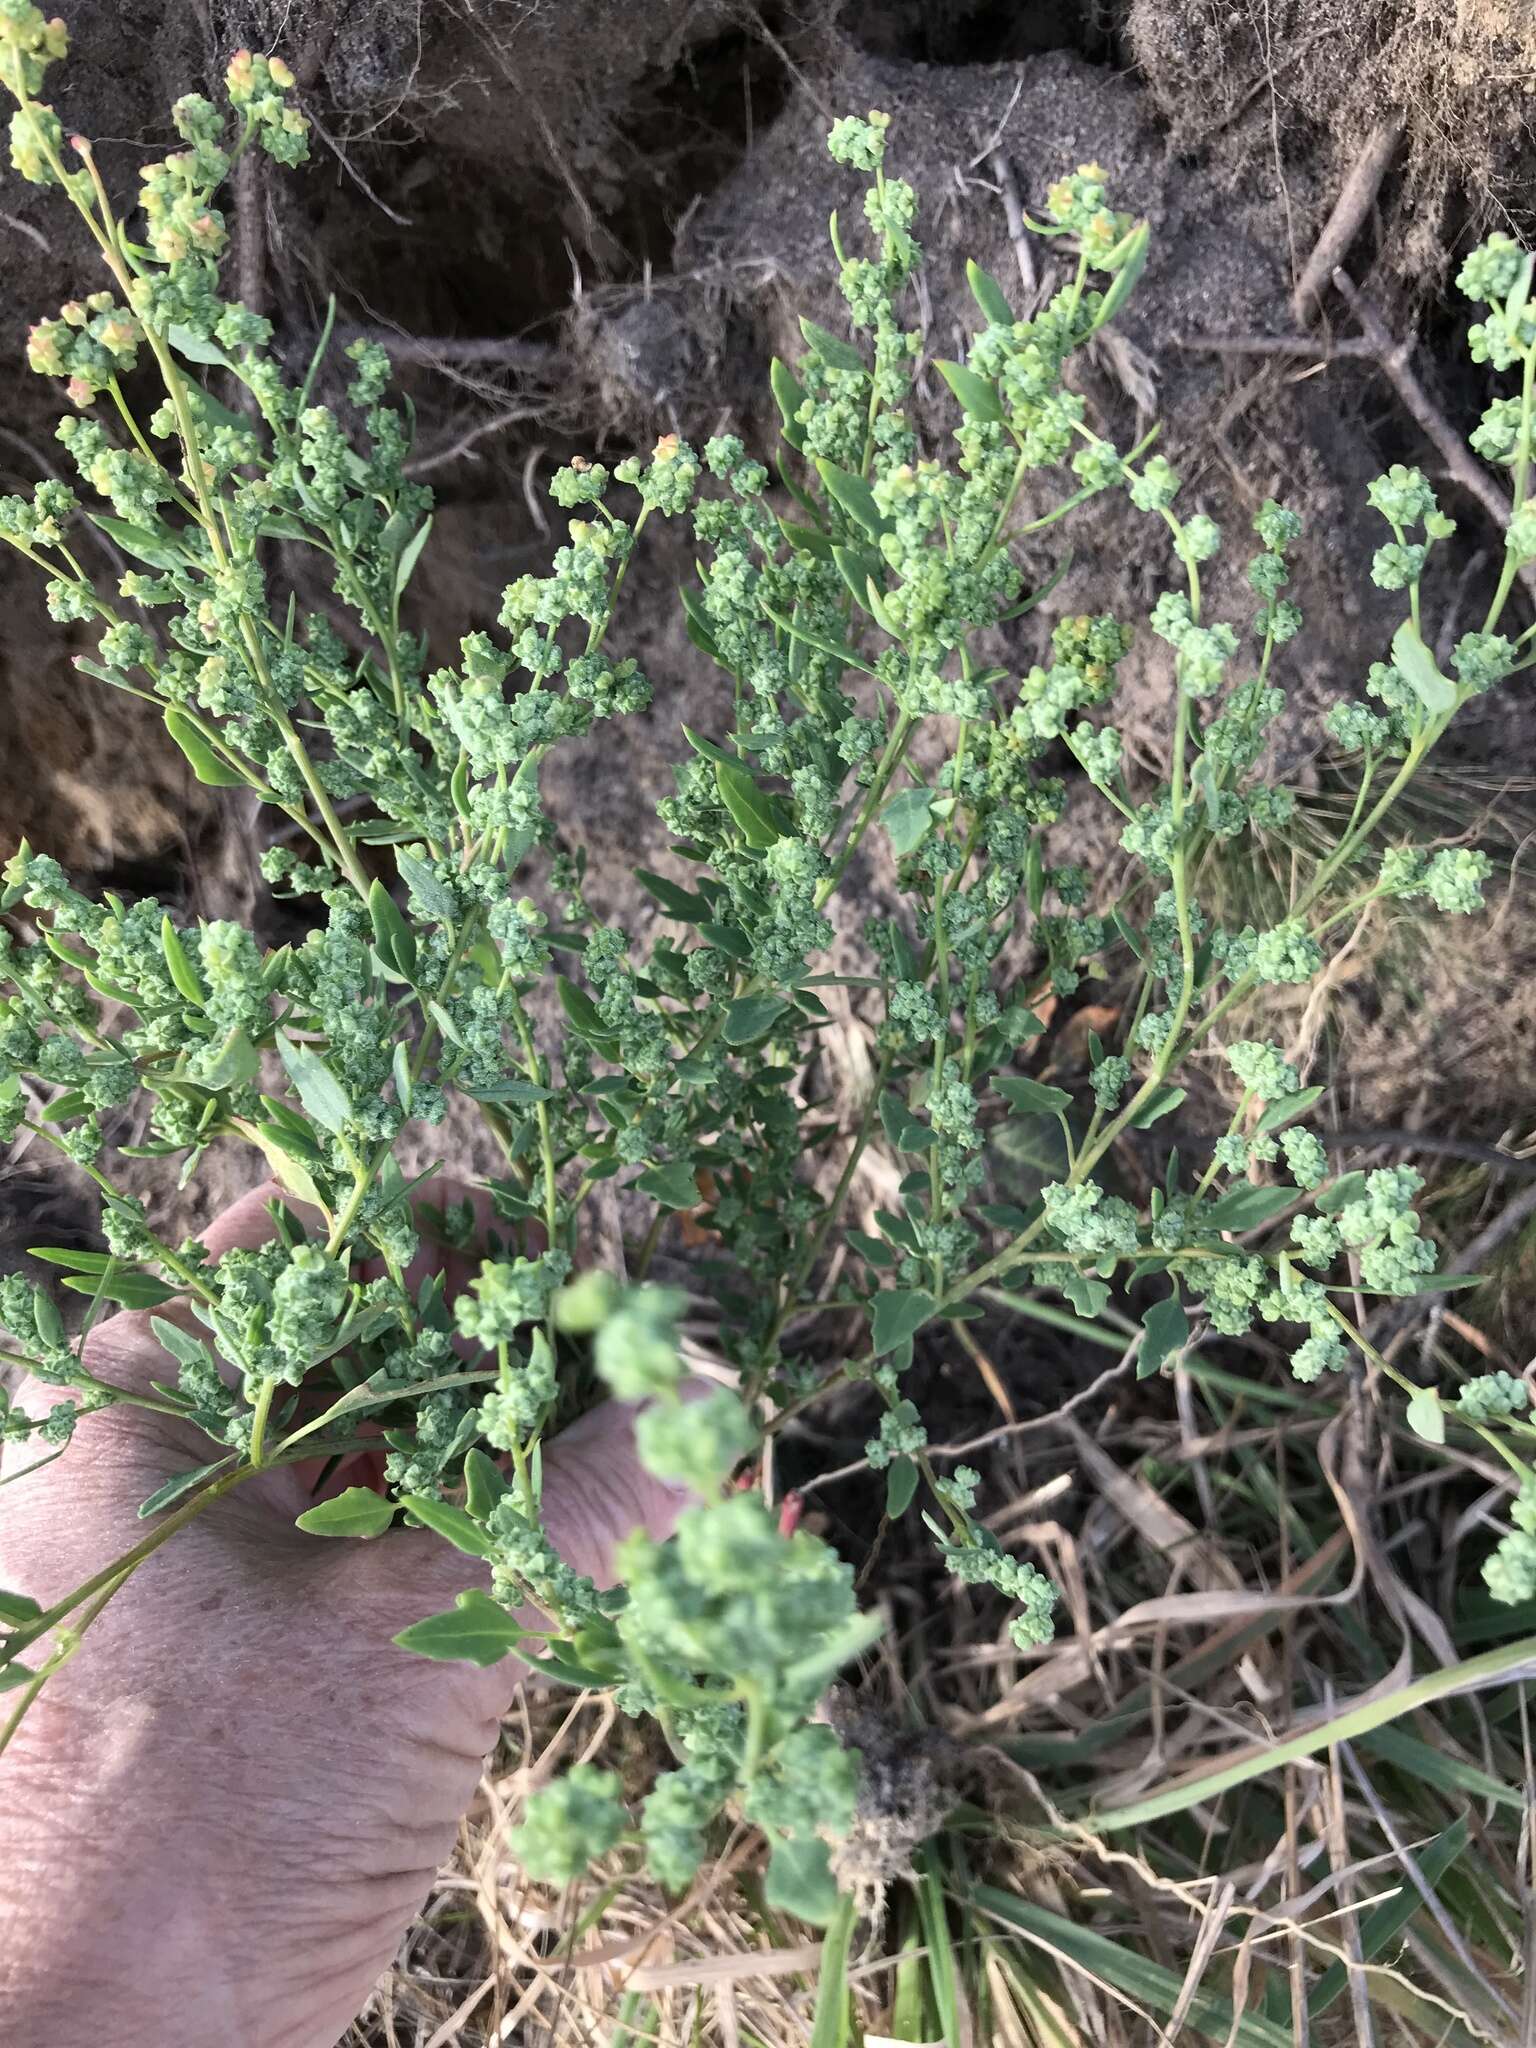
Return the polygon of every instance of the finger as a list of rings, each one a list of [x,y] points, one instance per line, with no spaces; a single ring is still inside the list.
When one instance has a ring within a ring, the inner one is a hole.
[[[639,1459],[634,1437],[634,1406],[610,1400],[584,1414],[544,1448],[541,1517],[557,1550],[568,1563],[604,1588],[615,1583],[615,1553],[624,1539],[638,1531],[662,1541],[672,1533],[680,1513],[697,1499],[688,1488],[660,1480],[646,1471]]]

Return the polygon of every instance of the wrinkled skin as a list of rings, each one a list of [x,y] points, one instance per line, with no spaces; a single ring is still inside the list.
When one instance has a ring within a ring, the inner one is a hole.
[[[9,2048],[169,2048],[330,2048],[363,2004],[451,1848],[520,1669],[429,1663],[394,1648],[390,1638],[476,1580],[475,1563],[424,1531],[396,1531],[368,1542],[320,1540],[292,1526],[313,1497],[299,1467],[255,1477],[181,1530],[143,1564],[93,1622],[78,1653],[47,1685],[0,1764],[0,2011]],[[0,1585],[51,1604],[144,1538],[137,1505],[171,1474],[209,1459],[208,1439],[169,1417],[122,1406],[87,1418],[63,1458],[0,1492]],[[607,1583],[615,1543],[639,1525],[665,1535],[683,1499],[639,1471],[626,1410],[610,1404],[589,1414],[544,1450],[543,1515],[554,1541],[574,1567]],[[97,1376],[142,1391],[172,1371],[142,1315],[118,1314],[92,1333],[86,1360]],[[205,1235],[215,1255],[268,1236],[264,1188],[233,1206]],[[7,1474],[39,1456],[26,1445],[8,1451]],[[466,1276],[451,1254],[445,1263],[450,1290]],[[29,1390],[46,1407],[57,1390]]]

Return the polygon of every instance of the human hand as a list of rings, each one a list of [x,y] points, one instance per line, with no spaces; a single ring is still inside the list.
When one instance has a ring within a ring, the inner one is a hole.
[[[448,1853],[509,1700],[516,1666],[485,1669],[420,1661],[392,1645],[398,1630],[446,1606],[475,1576],[476,1564],[424,1531],[397,1531],[364,1543],[327,1541],[296,1530],[295,1517],[314,1501],[298,1466],[263,1471],[201,1514],[141,1565],[95,1619],[77,1655],[48,1682],[0,1763],[0,2004],[12,2048],[210,2048],[330,2048],[362,2005]],[[137,1505],[174,1473],[208,1459],[208,1441],[189,1425],[146,1409],[118,1405],[88,1419],[64,1459],[0,1494],[0,1584],[50,1605],[145,1537]],[[685,1497],[645,1475],[635,1458],[628,1410],[608,1403],[546,1445],[542,1517],[568,1563],[608,1584],[614,1545],[638,1525],[664,1536]],[[144,1393],[169,1367],[144,1314],[117,1314],[90,1334],[85,1361],[99,1377]],[[213,1256],[269,1237],[268,1186],[237,1202],[204,1233]],[[440,1257],[450,1293],[469,1275],[464,1260]]]

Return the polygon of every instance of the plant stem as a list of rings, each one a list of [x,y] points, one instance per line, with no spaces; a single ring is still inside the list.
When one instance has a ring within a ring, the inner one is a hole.
[[[258,1470],[263,1467],[266,1429],[278,1380],[267,1375],[261,1379],[252,1412],[252,1430],[248,1456],[252,1468]]]

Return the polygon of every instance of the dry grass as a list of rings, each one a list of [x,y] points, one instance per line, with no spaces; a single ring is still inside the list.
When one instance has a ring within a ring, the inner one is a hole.
[[[1398,1708],[1413,1671],[1451,1667],[1495,1632],[1484,1606],[1460,1596],[1498,1482],[1473,1453],[1428,1454],[1366,1381],[1317,1397],[1266,1381],[1259,1358],[1236,1380],[1202,1353],[1178,1376],[1170,1412],[1154,1414],[1123,1385],[1090,1436],[1074,1423],[994,1449],[992,1527],[1056,1571],[1068,1597],[1061,1639],[1031,1659],[1004,1647],[989,1615],[957,1590],[944,1611],[915,1616],[896,1572],[893,1639],[864,1682],[888,1718],[923,1716],[954,1808],[919,1871],[869,1901],[848,1983],[866,2031],[934,2041],[947,1987],[953,2042],[1128,2043],[1199,2036],[1266,2046],[1293,2039],[1282,2017],[1303,1995],[1315,2010],[1313,2040],[1517,2040],[1529,1889],[1524,1700],[1508,1682],[1406,1715]],[[690,1897],[676,1902],[615,1870],[557,1897],[526,1885],[501,1846],[521,1796],[557,1764],[597,1753],[632,1771],[634,1740],[598,1700],[525,1700],[502,1758],[465,1826],[460,1853],[352,2041],[360,2048],[518,2043],[805,2043],[813,2023],[819,1942],[762,1912],[747,1841],[733,1837]],[[1296,1737],[1309,1753],[1223,1790],[1219,1775]],[[1172,1786],[1174,1810],[1106,1833],[1103,1821]]]

